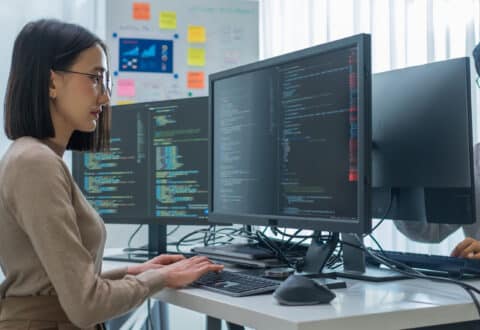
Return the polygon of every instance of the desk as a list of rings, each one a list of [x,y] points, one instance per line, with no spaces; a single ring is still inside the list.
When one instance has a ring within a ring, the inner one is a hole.
[[[156,294],[153,298],[172,304],[259,330],[274,330],[353,329],[400,329],[467,321],[480,319],[471,299],[463,289],[452,285],[428,282],[420,280],[405,280],[387,283],[371,283],[349,280],[347,289],[335,290],[337,297],[328,305],[293,307],[279,306],[271,295],[267,295],[239,298],[235,298],[199,289],[188,289],[176,290],[166,289]],[[480,286],[480,280],[475,283]]]
[[[200,289],[192,288],[179,290],[165,289],[154,295],[154,299],[205,314],[212,317],[247,326],[259,330],[284,330],[343,329],[347,330],[356,329],[402,329],[468,321],[480,319],[469,295],[458,286],[421,280],[404,280],[392,282],[376,283],[347,280],[348,289],[334,290],[337,296],[329,305],[293,307],[279,306],[271,295],[265,295],[237,298],[231,297]],[[480,280],[470,283],[480,288]],[[119,263],[105,262],[110,268]]]

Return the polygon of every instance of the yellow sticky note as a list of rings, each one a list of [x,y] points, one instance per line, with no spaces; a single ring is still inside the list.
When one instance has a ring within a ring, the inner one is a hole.
[[[193,43],[205,43],[206,41],[206,30],[204,26],[189,26],[188,29],[188,33],[187,38],[188,42]]]
[[[123,105],[132,104],[135,102],[131,100],[119,100],[117,103],[117,105]]]
[[[188,48],[188,57],[187,62],[189,66],[205,66],[205,61],[206,63],[205,56],[205,49],[201,48]]]
[[[204,72],[193,71],[189,71],[187,74],[187,87],[190,89],[203,89],[205,86],[205,76]]]
[[[160,29],[176,29],[177,27],[177,21],[176,12],[170,11],[161,11],[159,15],[159,25]]]
[[[138,20],[149,20],[150,18],[150,4],[148,3],[144,3],[136,2],[134,3],[133,4],[133,11],[132,13],[133,19]]]

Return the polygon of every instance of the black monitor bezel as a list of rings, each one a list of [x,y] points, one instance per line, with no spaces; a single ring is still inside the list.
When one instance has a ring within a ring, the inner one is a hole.
[[[101,217],[104,223],[109,224],[137,224],[160,225],[178,225],[201,226],[209,225],[207,215],[207,219],[174,217],[139,217],[117,218],[113,218],[108,215],[102,215]],[[202,96],[198,97],[192,97],[168,100],[143,102],[120,105],[115,105],[111,107],[113,112],[116,109],[120,109],[127,112],[130,107],[147,107],[153,105],[169,105],[176,102],[193,101],[201,99],[208,102],[208,96]],[[72,175],[75,181],[79,182],[78,174],[75,169],[80,168],[83,154],[83,152],[74,151],[72,154]]]
[[[353,36],[294,52],[212,74],[209,77],[209,192],[209,223],[226,223],[252,225],[271,225],[276,226],[360,234],[371,232],[371,200],[370,196],[371,174],[371,39],[369,34],[360,34]],[[213,127],[214,115],[213,111],[214,83],[219,80],[281,64],[324,53],[350,47],[358,46],[358,55],[357,60],[359,71],[357,76],[358,96],[358,169],[357,205],[358,215],[357,219],[340,219],[296,217],[273,215],[243,214],[245,215],[220,213],[215,212],[213,200],[213,186],[214,170],[212,165],[214,156],[213,151],[213,140],[214,136]]]

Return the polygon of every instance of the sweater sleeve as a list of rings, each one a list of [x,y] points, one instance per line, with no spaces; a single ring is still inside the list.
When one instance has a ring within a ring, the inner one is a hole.
[[[39,152],[34,154],[33,161],[31,155],[18,161],[11,179],[15,180],[15,188],[10,197],[13,214],[29,238],[36,253],[59,298],[60,303],[72,323],[82,328],[94,325],[126,312],[142,303],[147,297],[163,287],[163,275],[157,271],[149,271],[136,276],[112,274],[111,279],[95,273],[94,260],[82,243],[82,241],[72,200],[72,183],[66,167],[61,159],[55,156]]]
[[[127,267],[121,267],[123,268],[119,268],[108,270],[109,271],[104,271],[101,273],[101,277],[105,279],[113,279],[111,280],[121,279],[127,275]]]

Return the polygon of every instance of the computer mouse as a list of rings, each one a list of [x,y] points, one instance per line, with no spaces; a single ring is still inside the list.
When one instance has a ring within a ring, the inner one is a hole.
[[[276,289],[273,295],[278,302],[283,305],[293,305],[291,306],[303,305],[324,304],[328,303],[337,296],[329,289],[327,287],[317,283],[313,280],[300,275],[291,275]]]

